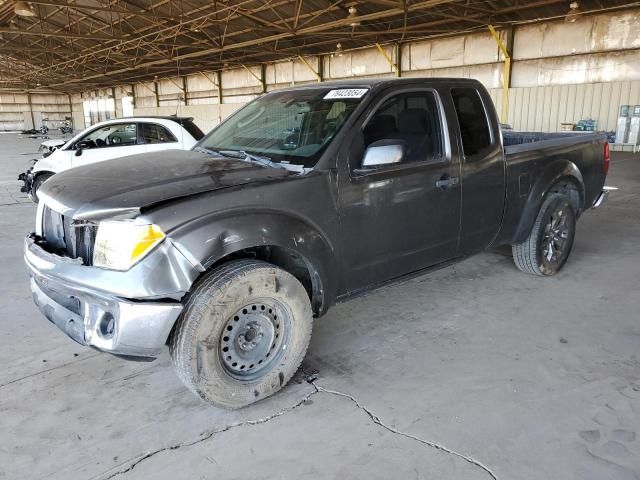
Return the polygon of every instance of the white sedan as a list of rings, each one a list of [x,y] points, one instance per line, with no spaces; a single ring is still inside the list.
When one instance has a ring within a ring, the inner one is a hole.
[[[37,203],[37,191],[43,182],[55,174],[71,168],[111,159],[132,155],[171,149],[190,150],[204,134],[193,122],[192,118],[176,117],[130,117],[101,122],[90,127],[69,140],[60,147],[44,154],[42,158],[35,161],[33,166],[19,177],[25,184],[20,190],[27,193]]]

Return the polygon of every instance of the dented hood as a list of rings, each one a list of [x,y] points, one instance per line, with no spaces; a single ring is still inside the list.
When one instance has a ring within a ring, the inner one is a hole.
[[[124,157],[75,168],[56,174],[41,187],[39,194],[49,206],[76,219],[98,219],[116,215],[133,215],[141,209],[157,203],[186,196],[254,182],[259,182],[286,177],[293,174],[287,170],[262,166],[239,160],[209,155],[193,151],[168,150],[159,152]]]

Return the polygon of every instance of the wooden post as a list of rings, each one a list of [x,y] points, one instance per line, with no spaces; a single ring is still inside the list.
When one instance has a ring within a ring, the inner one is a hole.
[[[217,78],[218,98],[218,103],[221,105],[223,103],[222,82],[222,73],[219,69],[216,73]]]
[[[188,105],[188,100],[187,83],[186,76],[183,76],[182,79],[182,87],[184,98],[184,102],[185,106]]]
[[[29,108],[32,124],[32,128],[35,129],[36,129],[34,116],[32,102],[31,97],[31,93],[29,92],[27,92],[28,102]]]
[[[159,107],[160,107],[160,102],[159,95],[158,84],[156,80],[154,78],[154,88],[156,100],[156,106]]]
[[[316,76],[318,82],[321,82],[322,80],[320,73],[315,71],[302,55],[297,56],[307,68],[310,71]],[[319,57],[319,66],[322,59],[323,58]]]
[[[131,91],[132,103],[132,107],[135,108],[136,104],[135,89],[135,85],[133,84],[131,84]]]

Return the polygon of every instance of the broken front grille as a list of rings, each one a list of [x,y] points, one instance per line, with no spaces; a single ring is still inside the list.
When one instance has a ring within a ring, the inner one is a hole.
[[[97,230],[97,225],[89,222],[83,222],[73,221],[72,217],[63,215],[50,208],[45,205],[43,209],[42,222],[42,230],[43,236],[50,248],[60,254],[73,258],[82,258],[84,265],[92,265],[93,252]]]

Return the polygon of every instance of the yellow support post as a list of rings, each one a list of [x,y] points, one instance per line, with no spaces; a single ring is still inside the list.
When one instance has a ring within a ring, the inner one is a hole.
[[[299,55],[298,56],[298,57],[307,68],[309,70],[316,76],[318,82],[322,82],[322,78],[319,73],[315,71],[312,67],[306,60],[303,56]]]
[[[387,62],[391,65],[392,69],[393,70],[396,77],[400,77],[400,71],[397,65],[393,62],[384,49],[379,43],[376,43],[376,46]]]
[[[488,28],[501,51],[504,57],[504,68],[502,81],[503,87],[503,95],[501,117],[501,123],[507,123],[509,103],[510,79],[511,59],[506,46],[493,26],[489,23]]]

